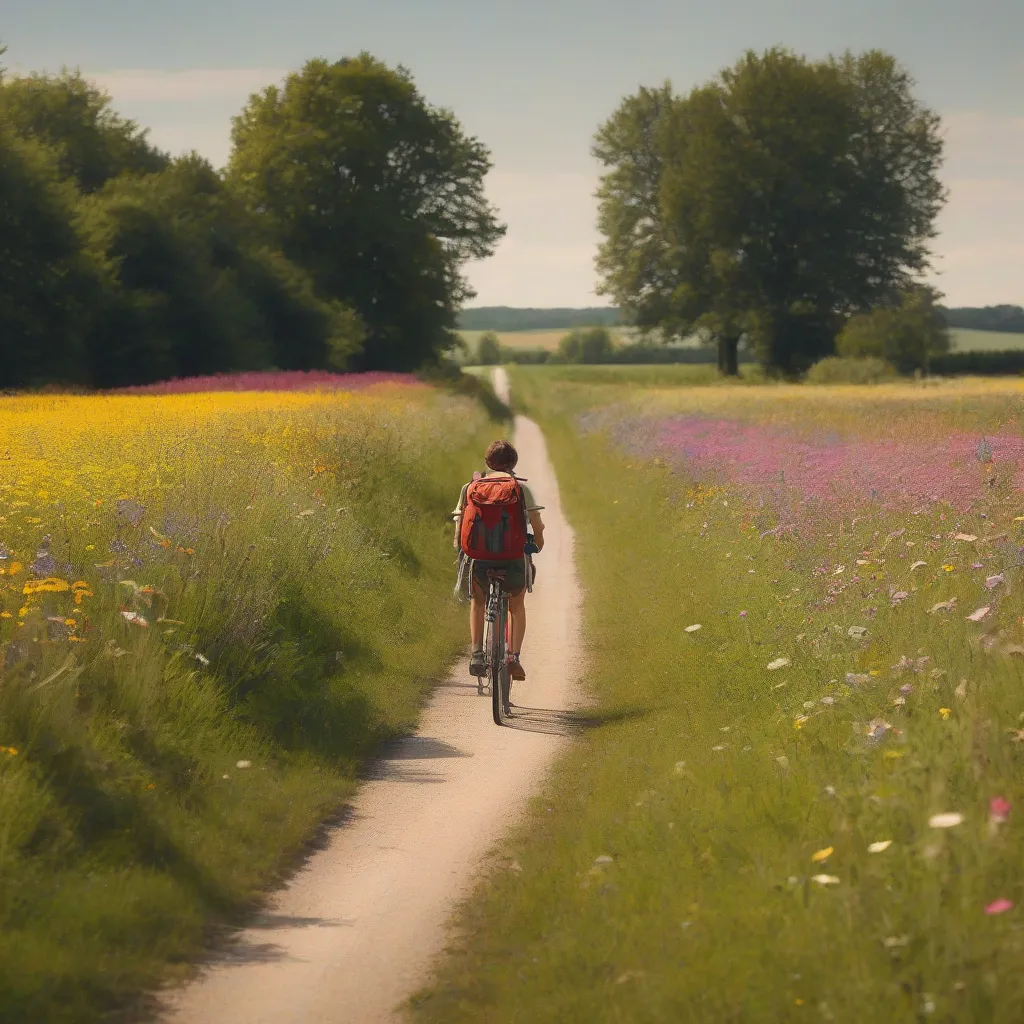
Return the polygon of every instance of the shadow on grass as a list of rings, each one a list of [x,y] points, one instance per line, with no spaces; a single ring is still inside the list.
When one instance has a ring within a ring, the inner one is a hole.
[[[77,845],[81,855],[97,857],[111,865],[140,866],[165,873],[196,894],[206,908],[222,913],[230,910],[232,901],[212,874],[202,866],[153,813],[143,795],[112,785],[109,771],[98,756],[74,744],[63,743],[59,734],[41,731],[37,738],[36,757],[46,772],[50,789],[56,802],[64,807],[68,820],[72,822]],[[43,846],[49,837],[44,829],[40,829],[35,841]]]
[[[507,727],[523,731],[568,736],[580,735],[585,731],[644,717],[653,712],[652,708],[627,708],[598,712],[592,712],[523,707],[512,704],[512,719],[507,723]]]

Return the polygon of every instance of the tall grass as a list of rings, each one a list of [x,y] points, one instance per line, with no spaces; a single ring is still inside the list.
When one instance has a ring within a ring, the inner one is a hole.
[[[586,597],[587,689],[607,725],[581,736],[505,851],[508,869],[491,875],[464,910],[452,950],[433,987],[416,1001],[419,1020],[553,1021],[924,1020],[1012,1022],[1024,1016],[1019,913],[1023,729],[1020,498],[1011,468],[988,462],[971,507],[842,499],[780,533],[781,487],[730,484],[727,464],[713,481],[697,478],[653,433],[645,450],[631,424],[624,452],[613,415],[578,417],[609,390],[554,384],[535,374],[517,373],[513,384],[544,423],[576,540]],[[844,398],[815,389],[789,416],[825,431]],[[1002,412],[1008,424],[1020,409],[1018,395],[1006,393]],[[890,435],[901,422],[906,394],[888,410]],[[748,393],[767,409],[786,392]],[[952,401],[946,410],[958,424],[966,415]],[[932,407],[929,422],[939,430],[942,410]],[[977,416],[991,425],[992,405]]]
[[[461,645],[463,624],[451,601],[450,509],[456,488],[477,464],[487,421],[476,403],[418,386],[351,394],[252,394],[98,398],[12,398],[0,404],[0,902],[0,1020],[81,1021],[133,1003],[136,993],[194,954],[210,920],[225,920],[253,899],[351,791],[357,764],[381,739],[411,726],[425,690]]]

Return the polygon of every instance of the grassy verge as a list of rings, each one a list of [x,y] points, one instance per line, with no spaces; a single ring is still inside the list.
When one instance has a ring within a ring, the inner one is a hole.
[[[379,741],[414,724],[424,693],[462,644],[464,623],[449,595],[452,582],[449,512],[456,489],[477,463],[487,421],[478,403],[417,386],[357,395],[204,395],[158,398],[14,398],[0,403],[0,434],[5,455],[0,491],[0,1019],[40,1022],[93,1020],[111,1009],[140,1008],[139,991],[186,967],[211,922],[225,921],[259,894],[353,789],[356,767]]]
[[[970,514],[935,505],[913,515],[845,507],[787,537],[765,535],[776,524],[771,504],[747,503],[738,492],[672,473],[658,457],[623,456],[600,434],[580,435],[574,414],[610,395],[517,372],[520,400],[543,421],[577,543],[586,598],[587,688],[611,723],[586,734],[566,757],[505,852],[512,868],[490,879],[462,911],[459,933],[434,985],[413,1003],[418,1021],[557,1021],[938,1020],[1017,1021],[1024,1015],[1019,857],[1022,820],[1011,807],[1022,794],[1021,600],[1016,592],[1016,491],[998,487]],[[982,604],[994,609],[977,624],[964,616]],[[1006,582],[986,590],[989,574],[1002,574]]]
[[[625,386],[640,390],[697,386],[715,386],[722,389],[730,389],[742,384],[763,383],[763,375],[757,366],[744,365],[738,378],[724,380],[713,365],[668,364],[664,365],[585,365],[569,364],[522,368],[517,368],[517,373],[535,376],[538,382],[548,382],[549,386],[570,383],[621,388]]]

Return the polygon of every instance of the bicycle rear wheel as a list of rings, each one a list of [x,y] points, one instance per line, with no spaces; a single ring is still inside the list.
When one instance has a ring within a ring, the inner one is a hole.
[[[506,634],[508,615],[507,598],[502,590],[497,596],[497,609],[493,621],[488,622],[490,633],[490,643],[488,647],[488,656],[492,701],[492,716],[496,725],[504,725],[510,716],[509,702],[510,680],[507,659]]]

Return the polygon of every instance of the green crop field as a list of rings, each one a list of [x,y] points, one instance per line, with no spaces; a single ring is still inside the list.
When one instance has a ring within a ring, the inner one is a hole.
[[[542,348],[549,351],[555,351],[563,337],[570,333],[569,329],[514,331],[494,332],[501,345],[513,348]],[[627,343],[635,337],[635,332],[630,328],[613,327],[608,329],[613,339],[620,343]],[[463,330],[458,332],[465,342],[474,350],[482,335],[489,332],[481,331]]]
[[[952,351],[998,351],[1024,348],[1024,333],[1014,333],[976,330],[961,328],[951,328]]]

